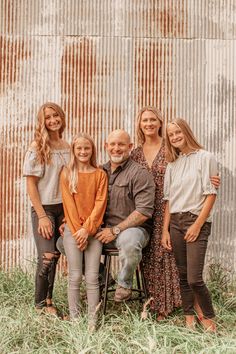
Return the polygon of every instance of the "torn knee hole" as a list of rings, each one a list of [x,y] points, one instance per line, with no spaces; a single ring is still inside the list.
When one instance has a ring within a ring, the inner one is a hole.
[[[43,259],[43,261],[50,261],[54,259],[58,259],[60,257],[60,253],[56,251],[54,252],[45,252],[42,257]]]
[[[52,267],[56,264],[58,259],[60,255],[60,253],[56,252],[52,253],[48,252],[45,252],[42,256],[42,260],[43,262],[41,270],[39,274],[42,277],[46,279],[47,279],[48,275],[51,270]]]

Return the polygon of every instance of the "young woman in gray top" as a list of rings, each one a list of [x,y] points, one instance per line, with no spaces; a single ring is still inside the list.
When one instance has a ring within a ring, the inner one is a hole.
[[[69,144],[62,139],[62,134],[65,128],[65,115],[63,111],[57,104],[48,102],[41,106],[38,113],[35,137],[26,154],[23,169],[23,173],[27,180],[27,191],[31,201],[32,205],[31,213],[32,219],[33,232],[38,254],[38,259],[35,284],[35,307],[40,311],[43,309],[50,313],[56,313],[56,309],[52,304],[52,296],[56,266],[60,254],[56,248],[56,242],[59,235],[59,227],[64,216],[63,211],[61,194],[59,188],[59,176],[63,166],[69,162]]]
[[[162,240],[163,246],[169,251],[173,250],[179,272],[182,303],[186,321],[186,326],[193,328],[195,311],[194,304],[198,303],[203,315],[199,315],[200,311],[198,311],[198,317],[204,327],[210,331],[216,331],[214,320],[215,315],[209,292],[203,280],[202,276],[207,245],[208,239],[211,229],[211,213],[217,194],[215,187],[210,183],[210,176],[217,175],[217,164],[213,155],[203,149],[194,136],[188,124],[182,119],[178,118],[168,124],[166,138],[166,149],[168,165],[165,176],[164,187],[164,199],[167,200],[165,211]]]

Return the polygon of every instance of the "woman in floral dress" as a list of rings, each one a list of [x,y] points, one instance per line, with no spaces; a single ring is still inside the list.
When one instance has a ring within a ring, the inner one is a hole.
[[[153,312],[157,313],[159,320],[164,318],[174,310],[174,308],[181,306],[181,301],[178,272],[172,251],[167,253],[161,244],[161,240],[165,203],[163,200],[163,192],[164,176],[166,168],[165,153],[165,148],[162,136],[162,116],[160,111],[153,107],[148,106],[141,109],[138,115],[137,122],[137,133],[139,146],[132,151],[131,158],[146,168],[153,176],[156,185],[155,198],[155,204],[153,218],[154,225],[153,232],[149,245],[144,249],[143,258],[144,274],[149,296],[153,298],[151,304],[151,308]]]

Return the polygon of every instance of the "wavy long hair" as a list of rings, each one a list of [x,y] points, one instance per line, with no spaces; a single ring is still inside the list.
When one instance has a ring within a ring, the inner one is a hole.
[[[143,145],[145,142],[145,136],[140,126],[142,115],[145,111],[151,111],[161,123],[160,130],[159,128],[158,135],[162,138],[163,118],[161,111],[157,108],[153,106],[144,106],[138,113],[137,118],[136,129],[136,133],[139,145]]]
[[[192,150],[204,149],[202,145],[198,142],[191,129],[187,122],[183,119],[181,118],[177,118],[168,123],[168,124],[166,128],[166,139],[165,144],[166,142],[166,161],[171,162],[175,161],[178,157],[180,153],[179,149],[172,146],[168,135],[168,127],[172,124],[176,125],[183,133],[186,140],[186,143],[188,147]]]
[[[78,177],[78,163],[75,155],[74,148],[75,150],[75,145],[78,141],[78,139],[83,138],[87,140],[88,140],[92,147],[92,153],[90,161],[90,165],[94,167],[95,168],[97,168],[96,153],[96,148],[93,140],[89,134],[85,133],[78,133],[73,139],[71,144],[70,155],[70,161],[68,165],[67,172],[67,176],[69,184],[69,189],[71,194],[76,193],[77,193]]]
[[[51,160],[51,156],[50,137],[47,129],[45,125],[45,109],[47,108],[51,108],[60,116],[62,123],[59,133],[60,139],[62,136],[62,134],[66,126],[65,121],[65,114],[61,107],[58,105],[54,103],[50,102],[47,102],[41,106],[38,112],[37,117],[37,123],[35,131],[35,135],[34,137],[36,144],[36,149],[37,159],[40,164],[50,164]]]

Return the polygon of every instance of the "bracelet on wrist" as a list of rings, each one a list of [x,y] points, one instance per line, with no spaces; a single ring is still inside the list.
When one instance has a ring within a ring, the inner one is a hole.
[[[45,215],[42,215],[37,218],[40,219],[47,217],[46,213]]]

